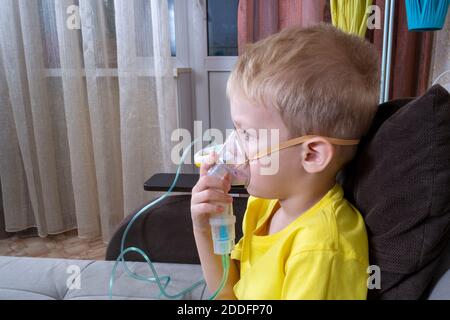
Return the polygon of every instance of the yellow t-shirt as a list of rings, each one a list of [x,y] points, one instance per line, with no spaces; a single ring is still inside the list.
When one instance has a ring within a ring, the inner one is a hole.
[[[368,244],[364,221],[357,209],[343,198],[343,190],[337,183],[324,197],[281,231],[270,235],[260,235],[267,226],[267,221],[279,206],[278,200],[262,199],[253,197],[249,198],[243,222],[243,236],[231,253],[231,259],[240,260],[240,280],[234,285],[234,292],[237,298],[246,300],[285,299],[366,299],[367,292]]]

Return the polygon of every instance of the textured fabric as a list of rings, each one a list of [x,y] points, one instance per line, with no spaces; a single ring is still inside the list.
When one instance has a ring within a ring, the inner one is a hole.
[[[143,179],[159,172],[171,172],[174,168],[170,159],[170,135],[176,127],[176,94],[170,49],[167,1],[127,0],[106,1],[88,0],[0,0],[0,120],[0,167],[5,225],[7,231],[16,232],[35,227],[41,237],[77,228],[80,237],[96,237],[101,235],[106,242],[124,217],[155,195],[142,189]],[[81,19],[79,26],[69,24],[78,11]]]
[[[355,158],[345,169],[342,176],[346,198],[355,205],[364,217],[367,226],[369,241],[370,263],[379,266],[381,270],[381,290],[370,290],[369,297],[384,299],[417,299],[421,297],[434,276],[444,249],[450,239],[450,94],[440,86],[434,86],[425,95],[414,100],[408,99],[388,102],[380,106],[371,130],[362,141]]]
[[[268,222],[279,205],[278,200],[261,199],[250,196],[243,224],[243,237],[232,252],[231,257],[240,261],[240,279],[234,287],[234,294],[239,299],[366,299],[367,291],[368,244],[364,222],[359,212],[343,198],[343,190],[337,183],[324,197],[281,231],[267,236]]]

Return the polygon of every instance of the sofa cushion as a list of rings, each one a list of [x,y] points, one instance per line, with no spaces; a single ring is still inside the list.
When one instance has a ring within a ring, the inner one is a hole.
[[[388,102],[380,106],[371,129],[362,142],[354,159],[343,171],[340,177],[347,199],[357,207],[365,218],[369,239],[371,264],[380,266],[381,271],[381,290],[369,290],[368,298],[393,299],[418,299],[424,294],[434,275],[444,248],[450,238],[450,94],[442,87],[438,85],[433,87],[423,96],[416,99],[405,99]]]
[[[0,300],[104,300],[109,299],[109,279],[115,262],[109,261],[76,260],[14,257],[0,257]],[[159,298],[160,291],[155,283],[151,284],[145,282],[132,279],[125,274],[123,267],[118,266],[113,289],[113,299],[127,300],[154,299]],[[190,286],[202,278],[201,265],[154,263],[159,276],[169,275],[172,279],[166,291],[170,294],[174,294]],[[152,276],[147,264],[140,262],[126,262],[130,270],[146,276]],[[184,299],[200,299],[202,295],[203,284],[191,292],[183,296]],[[73,277],[77,268],[80,272],[80,286],[69,289],[67,284]],[[209,293],[206,288],[203,298],[209,297]]]

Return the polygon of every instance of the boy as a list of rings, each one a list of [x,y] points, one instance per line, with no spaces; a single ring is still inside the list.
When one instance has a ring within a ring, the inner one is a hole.
[[[340,31],[330,25],[323,24],[307,28],[290,28],[250,46],[240,57],[229,79],[227,93],[230,100],[232,119],[242,139],[246,140],[249,159],[257,154],[258,137],[254,132],[260,129],[279,129],[280,143],[294,142],[284,149],[271,149],[279,158],[279,167],[275,175],[261,175],[262,158],[249,162],[251,178],[247,189],[250,195],[243,223],[243,236],[232,252],[228,281],[218,298],[231,299],[366,299],[367,290],[368,244],[364,222],[359,212],[343,198],[343,190],[336,182],[336,174],[354,156],[359,139],[367,132],[375,114],[379,92],[379,64],[377,52],[368,42]],[[195,237],[203,272],[209,289],[212,293],[218,288],[222,275],[221,257],[213,254],[211,235],[207,217],[222,210],[218,203],[232,203],[232,198],[226,193],[231,189],[229,176],[223,180],[205,175],[212,164],[206,164],[201,166],[200,179],[192,191],[191,210]],[[303,140],[291,140],[306,136]]]

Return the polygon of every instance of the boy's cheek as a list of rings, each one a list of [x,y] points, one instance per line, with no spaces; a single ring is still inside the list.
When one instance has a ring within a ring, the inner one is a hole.
[[[261,174],[264,168],[257,164],[252,164],[250,167],[251,173],[251,177],[250,182],[247,188],[248,193],[253,196],[262,198],[266,198],[270,199],[280,197],[284,188],[284,186],[282,182],[284,179],[280,173],[274,174]]]
[[[295,182],[303,178],[301,169],[299,166],[300,160],[297,152],[293,150],[286,150],[280,154],[280,158],[270,157],[251,162],[250,168],[251,176],[247,190],[252,196],[272,199],[279,198],[283,198],[284,196]]]

